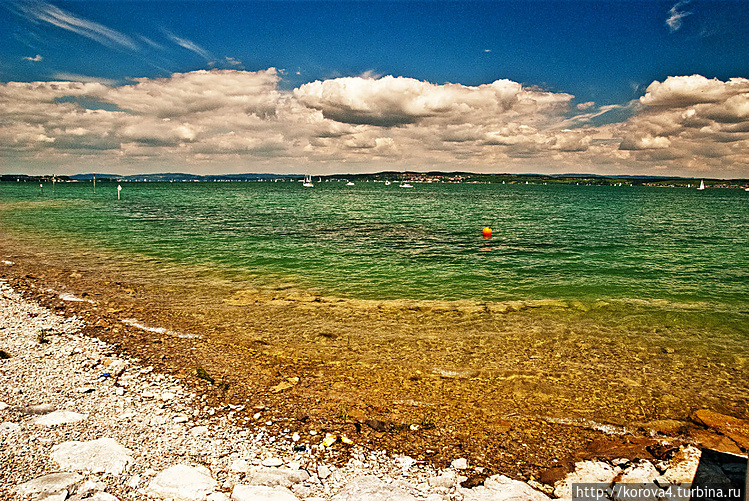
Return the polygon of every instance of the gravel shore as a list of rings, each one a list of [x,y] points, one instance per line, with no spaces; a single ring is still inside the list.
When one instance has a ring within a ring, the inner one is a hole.
[[[5,499],[192,499],[287,499],[291,500],[384,499],[402,500],[497,499],[499,489],[525,499],[549,499],[525,484],[499,476],[472,490],[460,486],[470,468],[460,457],[449,470],[437,471],[408,457],[390,458],[384,453],[351,446],[346,436],[319,436],[319,443],[304,443],[292,434],[273,435],[261,426],[256,432],[229,424],[228,415],[218,416],[218,410],[204,405],[200,398],[171,378],[119,356],[104,342],[81,335],[82,319],[60,316],[22,297],[5,282],[0,282],[0,338],[4,355],[0,367],[0,498]],[[348,462],[325,463],[328,449],[347,448]]]
[[[607,462],[584,461],[576,464],[575,472],[547,482],[522,482],[497,474],[477,482],[466,481],[483,473],[457,456],[450,467],[440,470],[406,456],[394,457],[353,444],[346,435],[320,433],[307,440],[279,426],[263,406],[253,409],[257,426],[251,429],[233,425],[232,415],[242,407],[215,408],[171,376],[160,374],[136,360],[122,357],[107,343],[81,334],[85,322],[79,317],[64,317],[19,295],[6,281],[0,280],[0,465],[0,499],[94,500],[99,501],[157,499],[222,501],[277,500],[460,501],[547,500],[553,497],[569,498],[572,482],[649,482],[678,484],[692,481],[701,453],[692,446],[676,447],[668,460],[654,462],[619,459]]]

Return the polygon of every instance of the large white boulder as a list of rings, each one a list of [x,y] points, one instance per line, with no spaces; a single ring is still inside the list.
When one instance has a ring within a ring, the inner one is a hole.
[[[37,417],[32,420],[33,424],[41,426],[55,426],[68,423],[72,423],[82,421],[87,417],[86,415],[70,411],[58,410],[47,414]]]
[[[68,472],[54,473],[42,476],[21,484],[17,486],[15,490],[18,495],[23,498],[28,496],[41,497],[64,491],[66,492],[83,480],[82,476],[76,473]]]
[[[471,489],[458,489],[463,496],[464,501],[550,501],[548,496],[534,489],[524,482],[512,479],[502,475],[496,475],[486,479],[483,486],[478,486]]]
[[[178,501],[202,501],[217,488],[217,481],[212,478],[207,470],[180,464],[171,467],[161,472],[150,482],[146,490],[147,493],[160,498]]]
[[[73,441],[65,442],[52,448],[52,459],[65,470],[84,471],[96,473],[108,473],[114,475],[120,475],[125,469],[127,465],[133,461],[130,450],[121,445],[112,438],[102,438],[87,442]]]
[[[395,484],[388,484],[382,480],[373,475],[358,476],[344,486],[344,488],[331,498],[331,501],[416,501],[416,498],[408,492],[403,486]]]
[[[246,485],[235,485],[232,491],[231,500],[234,501],[299,501],[299,498],[294,495],[289,489],[279,486],[274,487]]]

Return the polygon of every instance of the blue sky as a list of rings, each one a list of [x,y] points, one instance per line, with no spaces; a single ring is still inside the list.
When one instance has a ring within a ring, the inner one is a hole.
[[[103,164],[115,172],[161,170],[178,164],[193,172],[278,170],[333,172],[375,170],[394,164],[402,168],[461,168],[485,171],[520,171],[689,174],[747,177],[745,80],[749,75],[749,1],[446,1],[236,2],[214,1],[4,1],[0,5],[0,81],[4,86],[0,104],[0,123],[16,128],[0,135],[0,169],[42,170],[61,165],[67,170]],[[157,87],[173,102],[174,110],[134,97]],[[264,105],[249,108],[211,96],[218,80],[226,93]],[[189,99],[204,107],[179,114],[179,99]],[[23,95],[29,109],[11,109],[15,94]],[[19,88],[14,82],[45,82],[45,86]],[[53,81],[70,82],[67,88],[50,89]],[[131,133],[139,124],[152,135]],[[49,121],[38,119],[47,105]]]

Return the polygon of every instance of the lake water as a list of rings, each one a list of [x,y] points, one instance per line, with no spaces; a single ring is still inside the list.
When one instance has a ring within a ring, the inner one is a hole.
[[[271,286],[281,282],[335,296],[372,299],[394,298],[497,301],[523,299],[608,300],[663,300],[722,309],[746,308],[749,300],[749,194],[739,190],[704,190],[558,185],[417,184],[412,190],[376,183],[318,183],[312,190],[293,183],[127,183],[118,202],[114,184],[100,184],[95,194],[90,183],[47,184],[42,192],[36,184],[0,183],[1,218],[5,230],[57,241],[72,247],[116,251],[135,260],[149,260],[173,267],[196,266],[221,276]],[[493,239],[481,238],[484,225],[493,228]]]
[[[251,335],[299,357],[345,360],[366,367],[465,376],[463,391],[473,391],[477,373],[486,381],[486,396],[507,393],[506,401],[526,412],[606,420],[615,414],[621,419],[684,418],[689,410],[704,405],[743,416],[749,404],[749,194],[741,190],[566,185],[416,184],[411,190],[381,183],[318,183],[307,189],[299,182],[214,183],[124,183],[120,201],[114,183],[66,183],[38,185],[0,182],[0,231],[66,266],[151,286],[150,309],[162,297],[161,310],[181,309],[194,329],[240,343]],[[262,305],[258,298],[277,300],[312,296],[347,301],[347,309],[313,310],[292,301],[254,320],[242,305]],[[511,315],[453,317],[442,314],[466,304],[508,304],[514,302],[534,306]],[[420,399],[441,398],[445,390],[425,390]],[[481,237],[485,225],[494,229],[491,240]],[[284,328],[270,332],[268,318]]]

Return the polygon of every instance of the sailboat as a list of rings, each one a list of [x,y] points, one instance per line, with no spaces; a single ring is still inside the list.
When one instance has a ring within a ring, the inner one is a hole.
[[[314,187],[314,185],[312,182],[312,180],[311,175],[306,175],[304,179],[303,186],[304,187]]]
[[[705,188],[704,180],[701,180],[700,186],[696,189],[700,190],[704,190]]]

